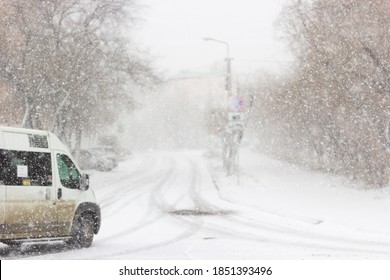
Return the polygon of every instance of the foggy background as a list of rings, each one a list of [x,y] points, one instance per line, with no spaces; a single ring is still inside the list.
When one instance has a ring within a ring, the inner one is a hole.
[[[157,149],[218,149],[218,130],[224,124],[223,112],[229,105],[224,87],[226,71],[226,45],[202,40],[206,36],[228,43],[232,59],[233,95],[243,96],[248,105],[250,96],[256,96],[253,109],[244,138],[247,144],[274,157],[315,169],[342,175],[375,186],[386,186],[389,179],[389,96],[390,82],[388,29],[390,25],[389,4],[385,1],[366,2],[362,0],[270,1],[181,1],[121,0],[84,1],[58,0],[48,1],[5,0],[0,2],[0,122],[4,125],[51,130],[77,154],[81,148],[101,143],[99,139],[109,136],[120,150]]]

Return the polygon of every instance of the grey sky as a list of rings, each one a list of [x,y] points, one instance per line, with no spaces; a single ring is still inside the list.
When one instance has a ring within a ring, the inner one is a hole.
[[[145,20],[137,33],[138,40],[150,50],[152,54],[158,58],[156,64],[170,74],[176,74],[182,70],[201,71],[209,69],[212,64],[222,61],[226,55],[226,49],[224,45],[213,42],[206,42],[201,38],[212,37],[229,43],[231,55],[234,59],[233,64],[234,70],[238,72],[251,72],[257,69],[263,69],[273,71],[285,66],[288,59],[286,48],[282,42],[277,39],[274,23],[282,9],[282,5],[286,0],[143,0],[142,3],[147,7],[143,16]]]

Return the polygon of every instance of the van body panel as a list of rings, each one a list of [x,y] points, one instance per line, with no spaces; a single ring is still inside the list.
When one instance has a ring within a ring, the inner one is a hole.
[[[50,143],[50,146],[51,150],[55,150],[67,153],[68,154],[70,154],[69,150],[54,134],[50,132],[48,132],[49,139]]]
[[[3,132],[4,142],[4,147],[7,149],[25,150],[29,149],[28,135],[23,133],[9,132]]]
[[[39,131],[34,132],[33,130],[26,130],[30,132],[25,132],[14,130],[3,130],[3,140],[4,142],[2,146],[3,148],[13,150],[36,151],[42,151],[44,150],[49,151],[49,136],[47,132]],[[40,146],[34,145],[34,139],[32,139],[33,136],[37,136],[46,141],[44,146]]]
[[[6,186],[6,198],[5,217],[6,233],[19,234],[27,238],[32,237],[54,236],[58,235],[57,215],[56,206],[52,198],[52,187],[30,186]]]
[[[5,185],[2,184],[4,183],[0,181],[0,238],[1,238],[5,229],[5,205],[6,189]],[[4,146],[4,140],[3,135],[4,134],[0,133],[0,148]],[[0,171],[1,173],[1,169]]]
[[[4,222],[5,224],[5,204],[6,188],[4,185],[0,184],[0,238],[3,233],[5,229]]]
[[[74,216],[76,211],[77,203],[77,201],[73,200],[64,200],[62,199],[57,202],[57,214],[58,214],[57,218],[59,227],[58,228],[58,232],[60,236],[67,236],[70,234]]]

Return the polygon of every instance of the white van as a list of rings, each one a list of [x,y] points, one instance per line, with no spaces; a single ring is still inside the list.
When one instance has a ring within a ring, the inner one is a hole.
[[[68,150],[53,133],[45,131],[4,127],[0,127],[0,242],[13,246],[18,246],[24,242],[39,241],[62,240],[70,245],[78,247],[88,247],[92,244],[93,236],[98,233],[101,222],[100,208],[97,204],[94,193],[89,187],[89,175],[81,174],[78,167]]]

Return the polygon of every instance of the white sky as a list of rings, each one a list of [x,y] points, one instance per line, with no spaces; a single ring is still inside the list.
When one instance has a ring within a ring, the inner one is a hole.
[[[156,65],[167,73],[175,75],[182,70],[197,71],[207,71],[214,63],[222,63],[226,55],[226,47],[222,44],[204,41],[203,37],[211,37],[229,43],[231,56],[234,60],[232,66],[235,72],[247,73],[257,69],[262,69],[273,71],[285,67],[289,58],[285,45],[277,37],[274,23],[282,9],[285,0],[140,0],[139,4],[147,6],[142,16],[144,20],[136,35],[140,44],[147,47],[153,56],[157,57]]]

